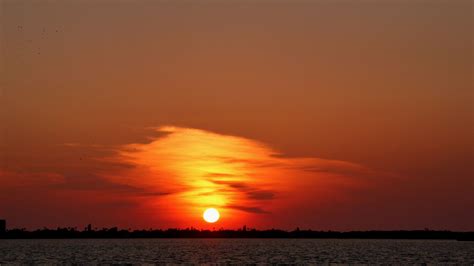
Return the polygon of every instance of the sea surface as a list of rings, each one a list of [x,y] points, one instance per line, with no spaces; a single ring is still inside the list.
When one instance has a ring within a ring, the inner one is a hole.
[[[252,263],[271,264],[275,263],[358,264],[474,264],[474,242],[467,242],[436,240],[364,240],[320,239],[80,239],[46,240],[0,240],[0,264],[20,263],[24,264],[57,263],[92,264],[112,264],[187,263],[205,264]]]

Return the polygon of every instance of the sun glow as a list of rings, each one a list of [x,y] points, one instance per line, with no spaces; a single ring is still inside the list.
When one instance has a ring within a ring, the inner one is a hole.
[[[334,161],[315,158],[292,158],[282,156],[267,145],[250,139],[214,133],[204,130],[174,127],[163,127],[156,130],[162,135],[153,139],[147,143],[128,144],[120,148],[110,161],[117,168],[116,173],[110,170],[101,176],[112,182],[125,185],[133,199],[145,210],[156,210],[156,219],[167,225],[186,227],[190,226],[211,227],[222,215],[226,218],[218,222],[223,227],[241,226],[244,222],[251,220],[255,221],[260,217],[292,210],[302,202],[314,201],[317,194],[322,201],[325,197],[333,196],[334,192],[328,193],[328,189],[340,185],[349,186],[348,176],[371,176],[370,171],[358,165],[340,161]]]
[[[209,208],[205,210],[203,214],[203,218],[206,222],[210,223],[214,223],[218,221],[220,217],[220,215],[217,209],[213,208]]]
[[[212,206],[217,209],[219,214],[226,216],[225,225],[237,223],[248,215],[258,213],[265,213],[263,209],[269,208],[274,194],[273,190],[277,175],[276,170],[266,166],[274,151],[259,142],[243,138],[219,134],[197,129],[169,127],[162,127],[157,130],[164,135],[146,144],[131,144],[122,148],[119,154],[119,160],[123,163],[134,165],[128,173],[120,172],[120,178],[111,177],[114,181],[118,181],[151,191],[158,191],[159,195],[149,199],[153,201],[154,206],[162,211],[177,213],[172,217],[179,217],[184,227],[188,225],[185,221],[195,221],[196,217],[202,217],[202,211]],[[177,202],[177,208],[165,203],[165,199]],[[271,176],[273,180],[261,178]]]

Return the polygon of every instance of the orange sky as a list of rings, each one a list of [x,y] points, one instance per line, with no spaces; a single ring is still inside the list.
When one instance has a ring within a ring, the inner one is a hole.
[[[233,0],[179,1],[23,1],[3,1],[0,5],[0,217],[5,217],[11,226],[28,227],[83,225],[140,227],[206,227],[200,216],[205,206],[219,207],[222,217],[213,227],[278,227],[291,229],[297,226],[318,229],[408,229],[425,228],[473,230],[474,188],[474,110],[472,38],[472,1],[339,1]]]

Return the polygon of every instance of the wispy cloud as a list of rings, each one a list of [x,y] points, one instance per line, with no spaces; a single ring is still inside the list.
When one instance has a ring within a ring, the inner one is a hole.
[[[259,207],[249,206],[230,205],[229,205],[227,207],[231,209],[233,209],[250,213],[263,214],[268,213],[268,212]]]
[[[64,176],[60,174],[52,172],[41,172],[17,171],[2,169],[0,169],[0,177],[1,189],[8,189],[22,187],[41,187],[62,184],[65,182]]]
[[[80,206],[93,206],[112,213],[122,208],[135,211],[143,217],[154,217],[165,224],[191,225],[206,207],[215,207],[220,210],[224,221],[229,221],[229,227],[262,215],[290,219],[283,213],[302,213],[307,216],[308,209],[312,213],[322,206],[349,206],[353,199],[370,198],[366,192],[368,187],[380,186],[382,180],[392,175],[350,162],[309,157],[289,157],[261,142],[246,138],[221,134],[199,129],[172,127],[159,127],[154,137],[140,143],[133,143],[121,146],[86,145],[78,143],[67,143],[63,145],[68,151],[68,159],[54,167],[37,167],[33,170],[26,167],[17,167],[13,169],[0,169],[0,192],[16,191],[24,197],[33,191],[52,201],[62,201]],[[109,206],[115,210],[106,210]]]
[[[157,196],[166,195],[168,201],[172,199],[181,206],[192,208],[204,208],[209,206],[255,214],[270,213],[272,202],[278,200],[282,195],[291,201],[291,192],[294,197],[302,197],[293,191],[302,186],[319,187],[332,183],[347,187],[359,182],[361,178],[369,179],[376,175],[375,171],[363,166],[348,162],[315,158],[302,158],[286,157],[263,143],[245,138],[220,134],[198,129],[165,126],[156,128],[162,134],[146,143],[129,144],[118,149],[116,154],[107,160],[119,164],[134,165],[128,169],[123,169],[115,174],[103,173],[102,177],[109,181],[148,191],[157,191]],[[302,194],[313,193],[302,190]],[[355,181],[356,176],[359,180]]]

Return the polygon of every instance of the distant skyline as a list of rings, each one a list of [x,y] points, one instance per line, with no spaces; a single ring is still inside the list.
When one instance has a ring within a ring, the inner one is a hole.
[[[204,228],[239,228],[243,225],[258,228],[311,228],[319,230],[378,230],[423,229],[474,230],[474,158],[473,1],[371,1],[288,0],[122,1],[34,1],[18,0],[0,2],[0,219],[7,219],[9,227],[29,228],[94,225],[98,227],[149,228],[189,227]],[[221,218],[210,225],[202,219],[203,210],[212,207],[218,209]]]

